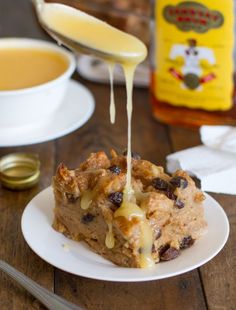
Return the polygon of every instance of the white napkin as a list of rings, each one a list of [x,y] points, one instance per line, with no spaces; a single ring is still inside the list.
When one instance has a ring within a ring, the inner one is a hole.
[[[207,145],[202,145],[171,154],[167,158],[167,170],[171,173],[178,169],[182,169],[201,180],[201,184],[202,190],[219,193],[236,194],[236,128],[227,126],[203,126],[200,130],[202,142]]]
[[[77,69],[79,73],[83,78],[93,81],[103,83],[110,83],[108,69],[106,64],[100,60],[91,56],[84,55],[79,57],[78,62]],[[134,85],[138,87],[149,87],[150,83],[150,76],[149,65],[146,61],[137,67],[134,78]],[[124,84],[125,81],[123,72],[120,66],[116,65],[114,72],[114,84]]]
[[[236,153],[236,127],[228,126],[202,126],[200,129],[201,139],[203,143],[204,144],[215,149]]]

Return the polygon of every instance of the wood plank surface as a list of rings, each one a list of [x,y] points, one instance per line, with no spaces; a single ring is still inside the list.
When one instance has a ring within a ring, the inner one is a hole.
[[[204,291],[206,298],[208,309],[215,310],[232,310],[236,309],[236,293],[235,295],[236,287],[236,259],[235,261],[236,253],[236,200],[235,196],[230,195],[216,194],[210,193],[212,197],[218,201],[224,209],[229,219],[230,225],[230,232],[229,239],[222,251],[214,258],[200,269],[200,273],[204,287]],[[174,151],[180,150],[200,144],[200,139],[197,131],[174,127],[170,128],[170,135]],[[192,137],[187,140],[186,137]]]
[[[236,200],[234,196],[220,195],[213,195],[222,204],[230,219],[231,229],[230,239],[223,251],[209,263],[197,270],[175,277],[158,281],[152,281],[144,283],[118,283],[94,280],[72,275],[52,267],[33,253],[23,239],[20,226],[21,215],[26,205],[36,193],[49,185],[53,174],[58,164],[63,161],[70,168],[74,168],[92,152],[103,149],[108,152],[112,148],[122,151],[126,147],[127,139],[126,135],[127,125],[125,106],[126,97],[124,87],[120,86],[115,88],[115,94],[117,109],[117,121],[115,126],[110,124],[108,112],[109,98],[109,86],[84,81],[75,74],[74,78],[80,81],[93,92],[96,102],[96,107],[94,115],[83,127],[64,137],[54,141],[26,147],[10,148],[0,148],[0,157],[11,152],[21,151],[38,153],[42,164],[40,184],[31,190],[16,192],[0,188],[0,257],[40,284],[73,302],[88,309],[120,309],[174,310],[235,309],[236,301],[235,261],[236,249],[235,245],[236,227]],[[161,165],[165,165],[165,158],[170,152],[199,144],[199,137],[198,132],[179,128],[170,127],[160,124],[152,118],[149,103],[148,90],[135,88],[134,92],[133,135],[132,143],[133,149],[146,159]],[[49,39],[36,22],[30,1],[26,0],[0,0],[0,37],[17,36]],[[44,309],[37,301],[2,273],[0,273],[0,310]]]
[[[51,177],[54,170],[54,142],[21,148],[5,148],[0,149],[0,157],[6,154],[19,151],[28,152],[34,152],[38,154],[42,164],[41,169],[41,180],[39,185],[29,190],[23,191],[13,191],[2,188],[0,190],[0,257],[7,262],[43,286],[53,291],[54,289],[54,271],[53,267],[49,265],[39,258],[29,247],[24,240],[21,231],[21,216],[27,203],[41,190],[49,185],[51,181]],[[0,280],[0,310],[40,309],[39,303],[22,289],[8,278],[1,273]]]

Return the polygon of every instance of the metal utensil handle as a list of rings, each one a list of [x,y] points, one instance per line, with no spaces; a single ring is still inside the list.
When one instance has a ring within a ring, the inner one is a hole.
[[[52,310],[83,310],[83,309],[71,303],[42,287],[27,277],[5,262],[1,260],[0,261],[0,270],[4,271],[7,274],[17,282],[21,285],[36,298],[44,305],[49,309]]]

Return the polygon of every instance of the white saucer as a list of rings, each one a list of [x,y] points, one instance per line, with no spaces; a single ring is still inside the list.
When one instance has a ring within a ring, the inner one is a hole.
[[[146,269],[128,268],[119,267],[91,251],[87,245],[83,242],[75,242],[67,238],[62,234],[57,232],[51,227],[53,220],[54,197],[51,186],[40,193],[28,204],[23,213],[21,225],[23,234],[26,241],[33,251],[43,259],[58,268],[76,275],[103,280],[129,282],[145,281],[161,279],[181,274],[203,265],[214,257],[223,247],[227,240],[229,232],[229,225],[227,217],[224,211],[218,203],[213,198],[206,194],[206,199],[204,202],[205,215],[208,225],[208,231],[206,235],[195,243],[191,248],[182,251],[180,256],[174,260],[158,264],[151,270]]]
[[[55,114],[50,118],[41,124],[18,127],[4,128],[0,128],[0,147],[4,147],[26,145],[44,142],[61,137],[75,130],[85,124],[92,114],[94,110],[94,99],[90,91],[85,87],[79,83],[72,80],[70,80],[65,97],[61,105]]]

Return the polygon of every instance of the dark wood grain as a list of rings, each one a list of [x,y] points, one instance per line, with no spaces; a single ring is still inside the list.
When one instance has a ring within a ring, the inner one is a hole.
[[[53,267],[47,264],[36,255],[30,249],[23,239],[21,231],[21,216],[25,206],[39,191],[48,186],[51,182],[51,177],[54,170],[54,142],[34,146],[19,148],[12,148],[0,149],[0,156],[16,151],[33,152],[37,153],[42,163],[41,170],[41,180],[39,185],[30,190],[24,191],[13,191],[2,188],[0,190],[0,246],[0,257],[37,282],[47,288],[53,291],[54,289],[54,271]],[[21,289],[7,277],[0,276],[0,309],[12,309],[16,310],[21,309],[39,309],[40,307],[38,303],[29,295],[25,291]]]
[[[209,304],[209,309],[214,310],[222,309],[233,310],[236,308],[236,293],[235,295],[236,287],[236,263],[235,259],[236,255],[236,201],[235,197],[227,195],[211,194],[223,207],[225,211],[228,216],[230,224],[230,235],[225,247],[223,249],[216,257],[204,266],[200,268],[200,272],[202,276],[203,283],[206,295],[208,306]]]
[[[165,280],[139,283],[123,283],[99,281],[72,276],[62,272],[57,272],[56,290],[60,291],[61,294],[76,303],[78,300],[88,309],[94,309],[109,310],[111,309],[118,310],[122,309],[127,310],[139,309],[144,310],[162,310],[166,309],[170,310],[174,309],[181,310],[181,309],[192,310],[206,309],[204,303],[202,296],[202,290],[199,282],[197,273],[191,273]]]
[[[56,269],[46,263],[33,253],[23,239],[20,226],[21,215],[27,203],[42,189],[48,186],[58,164],[63,161],[70,168],[75,168],[92,152],[102,150],[108,152],[112,147],[120,151],[126,148],[127,138],[126,134],[127,124],[125,109],[126,97],[124,87],[120,86],[115,88],[115,94],[117,110],[117,118],[116,125],[111,125],[109,121],[108,109],[109,101],[109,86],[83,81],[75,73],[74,78],[80,81],[93,92],[96,102],[96,107],[94,115],[83,127],[64,137],[54,141],[26,147],[10,148],[0,148],[0,157],[11,152],[22,151],[35,152],[39,154],[42,165],[41,169],[42,173],[39,185],[31,190],[16,192],[0,188],[0,257],[45,287],[75,303],[84,306],[88,309],[120,309],[175,310],[235,309],[236,301],[235,259],[236,251],[235,243],[236,229],[236,200],[235,196],[219,195],[213,195],[224,207],[230,219],[231,229],[230,239],[221,253],[209,263],[197,270],[173,278],[143,283],[118,283],[94,280],[75,276]],[[161,165],[165,165],[165,156],[171,152],[193,146],[200,143],[198,132],[179,128],[169,127],[155,121],[152,117],[149,105],[148,90],[134,89],[134,108],[132,128],[133,137],[132,142],[133,149],[146,159]],[[35,18],[30,1],[26,0],[0,0],[0,36],[32,37],[50,40],[48,36],[40,29]],[[0,273],[0,310],[44,309],[37,301],[7,277]]]
[[[213,310],[223,309],[232,310],[236,308],[236,294],[234,293],[236,290],[236,280],[235,276],[236,272],[236,264],[235,260],[236,250],[236,200],[235,196],[218,194],[211,194],[222,206],[228,216],[230,224],[230,234],[228,242],[221,252],[212,260],[202,267],[200,269],[200,274],[202,278],[202,282],[207,302],[208,308]],[[200,143],[199,135],[197,131],[193,131],[176,127],[172,127],[170,130],[170,135],[173,142],[172,144],[175,151],[194,146]],[[190,138],[186,139],[186,137],[192,137]]]

